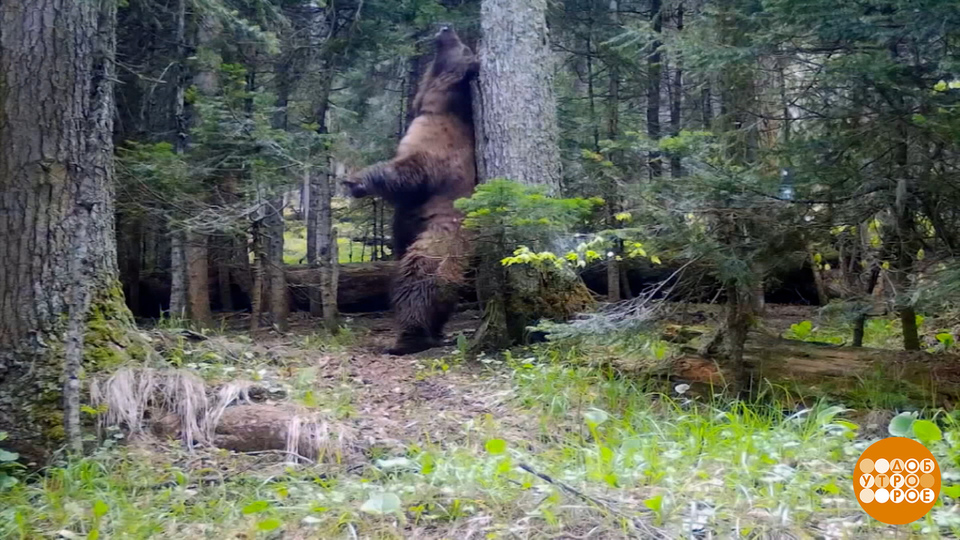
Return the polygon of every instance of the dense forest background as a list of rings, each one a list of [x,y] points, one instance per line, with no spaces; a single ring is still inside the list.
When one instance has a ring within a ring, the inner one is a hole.
[[[76,535],[230,534],[377,537],[537,537],[602,533],[668,538],[712,532],[770,538],[804,534],[871,536],[883,527],[857,514],[848,467],[869,441],[888,433],[918,438],[934,450],[944,471],[943,505],[906,529],[918,534],[957,536],[958,418],[953,410],[960,386],[955,344],[960,326],[960,11],[952,0],[124,0],[11,2],[0,4],[0,356],[0,502],[0,536]],[[390,299],[392,208],[379,199],[350,200],[340,185],[353,171],[390,157],[413,117],[416,86],[432,57],[432,37],[440,23],[451,24],[481,58],[480,80],[474,86],[481,186],[461,206],[476,237],[477,257],[449,346],[423,358],[395,359],[378,354]],[[217,447],[240,453],[205,469],[190,457]],[[159,508],[138,527],[130,492],[146,488],[142,506]],[[689,483],[671,458],[707,476]],[[211,510],[184,509],[198,492]],[[257,487],[230,483],[233,472]]]

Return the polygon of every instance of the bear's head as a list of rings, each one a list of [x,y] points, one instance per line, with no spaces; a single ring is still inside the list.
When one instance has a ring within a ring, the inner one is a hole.
[[[413,104],[416,114],[427,113],[433,114],[454,113],[465,113],[469,108],[469,80],[477,75],[479,70],[479,62],[471,49],[464,44],[451,26],[443,25],[434,38],[435,56],[419,85],[418,92]]]
[[[431,70],[435,75],[450,74],[466,78],[476,75],[479,69],[479,64],[472,50],[462,42],[460,38],[450,25],[442,25],[436,35],[434,40],[436,49],[434,59],[431,65]]]

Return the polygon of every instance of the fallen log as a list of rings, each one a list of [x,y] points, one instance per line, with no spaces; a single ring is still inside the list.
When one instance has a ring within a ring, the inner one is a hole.
[[[287,402],[274,403],[275,392],[247,381],[230,381],[213,389],[190,370],[138,368],[121,368],[107,378],[93,378],[90,388],[90,404],[107,412],[97,417],[101,434],[112,428],[120,428],[133,435],[149,432],[158,437],[182,440],[187,447],[212,446],[240,452],[278,452],[301,461],[316,463],[322,461],[335,462],[354,449],[356,436],[352,427],[315,411]]]
[[[752,333],[746,344],[744,360],[756,380],[767,380],[777,383],[795,382],[810,385],[833,383],[840,387],[854,387],[864,379],[879,378],[898,386],[908,394],[934,394],[951,402],[960,396],[960,356],[928,353],[921,351],[897,351],[832,345],[792,340],[756,333]],[[672,368],[673,375],[681,380],[722,385],[724,380],[732,380],[726,369],[716,361],[691,351],[674,360]]]
[[[339,271],[338,292],[337,298],[340,311],[347,313],[381,311],[389,309],[390,299],[390,284],[395,264],[392,260],[375,262],[342,264]],[[320,287],[319,269],[304,265],[286,266],[286,278],[290,293],[290,309],[309,311],[309,301],[311,289]]]
[[[348,263],[340,265],[338,287],[338,307],[342,313],[362,313],[388,310],[390,306],[390,288],[396,261],[378,261],[362,263]],[[286,266],[286,277],[290,295],[290,309],[309,311],[309,301],[311,289],[319,287],[320,281],[319,269],[304,265]],[[472,287],[465,287],[461,294],[461,302],[471,302],[476,300]]]
[[[355,437],[351,429],[344,424],[327,420],[317,413],[312,413],[292,404],[266,404],[250,403],[233,405],[225,408],[219,416],[210,443],[217,448],[244,453],[251,453],[275,451],[295,460],[314,463],[326,460],[335,461],[349,451]],[[181,421],[176,415],[168,414],[151,424],[152,432],[159,437],[171,439],[181,438]]]

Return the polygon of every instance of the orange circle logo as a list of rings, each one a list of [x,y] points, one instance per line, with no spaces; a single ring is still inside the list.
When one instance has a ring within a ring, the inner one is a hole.
[[[935,458],[929,450],[916,440],[900,437],[889,437],[876,442],[867,448],[856,463],[853,479],[854,492],[861,507],[872,517],[886,524],[897,525],[909,523],[918,520],[930,511],[939,495],[941,486],[941,471]]]

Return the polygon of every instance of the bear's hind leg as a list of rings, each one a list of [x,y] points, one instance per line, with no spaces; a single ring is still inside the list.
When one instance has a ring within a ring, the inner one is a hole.
[[[415,353],[441,345],[443,337],[443,329],[456,305],[458,292],[457,285],[462,280],[463,244],[456,222],[446,223],[433,223],[411,246],[400,262],[394,285],[393,296],[393,305],[398,334],[396,344],[387,353],[398,355]]]
[[[415,249],[407,252],[401,260],[393,289],[393,307],[397,330],[396,344],[386,352],[392,355],[400,355],[416,353],[436,346],[431,326],[431,310],[435,299],[436,285],[429,273],[429,261],[419,258]]]

